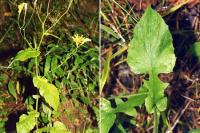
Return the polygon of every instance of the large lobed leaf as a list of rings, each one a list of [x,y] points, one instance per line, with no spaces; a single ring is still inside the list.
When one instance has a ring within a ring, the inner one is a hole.
[[[155,74],[163,73],[168,73],[172,71],[175,64],[175,60],[174,49],[172,43],[172,38],[169,30],[167,25],[165,23],[161,16],[150,7],[149,7],[141,19],[137,24],[135,27],[134,32],[134,37],[130,43],[128,54],[128,62],[131,66],[134,72],[139,74],[148,73],[152,72],[153,69]]]
[[[33,82],[34,86],[38,88],[40,93],[40,95],[42,95],[45,99],[48,104],[55,110],[57,110],[60,102],[58,89],[52,84],[47,82],[49,81],[46,78],[38,76],[37,76],[33,78]]]
[[[161,16],[155,11],[150,7],[148,7],[141,19],[137,24],[135,27],[134,32],[134,37],[130,43],[128,53],[128,63],[131,67],[134,72],[138,74],[149,74],[149,81],[145,81],[144,84],[143,89],[145,88],[149,91],[149,95],[146,99],[145,104],[148,112],[151,113],[156,105],[159,110],[161,111],[165,110],[167,104],[167,100],[164,96],[164,90],[167,86],[167,84],[162,82],[158,77],[159,72],[160,73],[168,73],[172,71],[175,64],[176,57],[175,57],[174,53],[174,49],[172,43],[172,37],[168,28]]]
[[[145,81],[143,86],[142,87],[143,90],[143,87],[149,89],[149,94],[147,98],[145,100],[145,104],[146,108],[149,113],[152,113],[153,111],[154,106],[156,105],[156,106],[160,111],[164,111],[166,109],[167,105],[167,99],[168,98],[164,97],[164,90],[167,86],[169,84],[165,83],[162,83],[164,82],[160,81],[157,75],[151,75],[151,79],[150,77],[149,81]]]
[[[35,118],[39,117],[39,113],[35,111],[28,112],[28,115],[26,115],[24,114],[20,116],[19,121],[19,123],[18,121],[16,125],[17,131],[17,133],[29,133],[35,126],[36,125]]]

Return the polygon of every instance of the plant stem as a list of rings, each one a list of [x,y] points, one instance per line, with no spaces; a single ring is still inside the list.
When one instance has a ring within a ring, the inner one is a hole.
[[[158,133],[158,128],[159,122],[160,114],[157,109],[158,108],[154,107],[154,128],[153,133]]]
[[[39,97],[37,97],[36,102],[36,110],[38,113],[38,109]],[[36,116],[36,128],[38,131],[38,118]],[[39,95],[38,91],[37,90],[37,95]]]
[[[36,71],[36,76],[39,76],[39,70],[38,72],[39,67],[38,69],[39,64],[38,66],[38,62],[37,58],[38,60],[37,56],[35,59]],[[37,97],[36,102],[36,110],[38,113],[38,109],[39,97]],[[38,130],[38,118],[36,118],[36,130]],[[37,89],[37,96],[39,96],[39,93]],[[37,44],[35,44],[36,46],[37,48]]]
[[[69,3],[67,10],[57,19],[55,23],[53,23],[53,25],[49,28],[45,31],[48,32],[60,21],[60,19],[68,13],[71,6],[73,2],[73,0],[70,0]]]

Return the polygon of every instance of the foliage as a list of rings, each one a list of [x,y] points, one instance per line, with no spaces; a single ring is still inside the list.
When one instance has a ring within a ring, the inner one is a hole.
[[[29,49],[22,50],[18,52],[14,60],[15,61],[19,61],[17,60],[21,61],[25,61],[30,58],[38,57],[40,54],[40,52],[35,49],[27,48]]]
[[[188,132],[190,133],[199,133],[200,131],[200,129],[193,129]]]
[[[136,116],[137,113],[134,107],[138,106],[144,103],[144,101],[147,95],[146,93],[140,93],[138,94],[130,95],[122,97],[120,98],[127,98],[127,100],[128,101],[124,102],[119,98],[116,97],[115,99],[116,103],[116,108],[113,108],[111,105],[110,101],[106,100],[107,99],[102,98],[100,102],[101,102],[100,109],[101,107],[101,115],[99,123],[100,131],[102,133],[108,133],[110,129],[113,125],[115,121],[116,117],[116,114],[120,112],[132,116]]]
[[[103,88],[105,84],[109,74],[110,69],[109,65],[110,66],[111,57],[112,53],[112,49],[110,47],[109,53],[108,51],[107,57],[104,64],[104,68],[101,75],[100,91],[100,94],[103,90]]]
[[[130,42],[130,46],[128,52],[128,62],[134,72],[138,74],[149,74],[149,80],[145,80],[141,90],[148,91],[148,96],[145,100],[145,104],[146,108],[149,113],[154,113],[155,118],[154,119],[155,123],[154,132],[157,132],[158,128],[158,124],[159,116],[156,115],[160,112],[166,110],[167,106],[167,99],[164,95],[164,89],[169,85],[166,83],[164,83],[159,79],[158,74],[163,73],[167,73],[172,72],[176,59],[174,53],[174,49],[172,43],[172,38],[167,25],[166,25],[161,16],[157,13],[150,7],[145,11],[143,16],[140,20],[136,25],[134,29],[134,39]]]
[[[36,123],[35,118],[39,117],[39,113],[35,111],[30,111],[32,112],[28,112],[28,115],[23,114],[22,116],[21,114],[19,121],[16,125],[17,129],[17,133],[28,133],[35,127]]]
[[[190,53],[198,58],[199,61],[200,59],[200,42],[195,42],[190,48]]]
[[[103,133],[108,133],[109,130],[112,126],[113,125],[116,118],[115,112],[114,110],[111,106],[110,102],[107,100],[103,98],[101,98],[101,113],[99,125],[100,127],[100,132]]]
[[[48,80],[46,78],[42,77],[33,77],[33,82],[34,86],[38,88],[41,96],[43,96],[48,104],[55,110],[57,110],[59,105],[59,101],[60,102],[58,89],[52,84],[48,83]]]
[[[18,123],[17,124],[17,132],[30,132],[31,130],[35,132],[46,131],[54,133],[55,132],[71,132],[67,125],[61,121],[55,121],[55,119],[59,119],[61,110],[64,108],[60,103],[65,102],[67,98],[72,99],[73,103],[72,105],[78,108],[82,108],[78,106],[84,106],[85,113],[80,112],[81,115],[94,115],[86,110],[88,105],[94,113],[99,111],[95,108],[96,104],[94,101],[97,94],[98,78],[98,46],[96,43],[98,42],[98,38],[95,34],[97,30],[93,28],[94,32],[92,34],[88,33],[88,29],[84,26],[78,26],[77,12],[73,11],[72,7],[80,7],[74,0],[64,1],[39,1],[36,0],[29,3],[20,3],[20,1],[9,1],[13,8],[13,10],[19,15],[15,14],[12,19],[15,19],[11,28],[15,29],[19,36],[19,49],[15,56],[11,59],[8,67],[1,66],[9,75],[8,82],[4,80],[2,74],[0,78],[0,85],[7,84],[8,91],[11,96],[15,98],[15,104],[21,103],[23,99],[28,115],[22,114]],[[93,125],[89,124],[93,121],[86,121],[85,130],[89,129],[93,130]],[[87,19],[87,25],[93,26],[93,23],[99,18],[92,18],[92,20]],[[30,82],[26,83],[22,80],[27,80],[30,79]],[[28,128],[19,129],[24,125]],[[78,28],[71,28],[71,25],[74,26]],[[68,115],[74,115],[73,112]],[[2,126],[6,126],[4,124],[2,121]],[[93,118],[95,122],[97,118]],[[3,42],[6,40],[0,40]],[[30,118],[30,121],[26,120]],[[2,84],[1,80],[4,81]],[[32,113],[33,111],[37,114]]]
[[[68,131],[63,123],[57,121],[53,124],[55,125],[50,129],[50,133],[70,133],[70,131]]]
[[[15,85],[14,81],[10,80],[8,84],[8,89],[9,93],[16,99],[17,102],[17,94],[15,89]]]
[[[144,82],[140,89],[138,94],[133,95],[138,96],[142,93],[146,94],[137,98],[141,98],[137,104],[137,100],[132,100],[124,101],[123,96],[118,97],[114,96],[114,101],[112,100],[113,105],[106,99],[102,98],[101,102],[101,106],[100,126],[101,132],[109,132],[111,127],[115,124],[119,131],[120,132],[126,132],[126,131],[120,122],[125,120],[118,118],[117,119],[118,109],[122,109],[123,114],[134,117],[137,115],[137,111],[133,108],[137,106],[141,107],[144,102],[148,113],[154,113],[154,132],[158,132],[158,126],[160,118],[160,113],[166,110],[167,106],[167,99],[164,95],[164,90],[169,84],[161,81],[158,76],[159,74],[172,72],[176,59],[172,42],[172,37],[167,26],[161,16],[157,13],[150,7],[145,11],[145,12],[141,19],[137,23],[134,29],[133,38],[129,44],[127,61],[134,73],[139,74],[144,74],[148,75],[148,79],[144,80]],[[108,74],[110,71],[110,63],[113,58],[125,50],[127,49],[125,47],[112,55],[112,47],[109,47],[108,51],[105,57],[104,65],[102,73],[101,78],[100,92],[102,92],[105,83],[108,78]],[[116,34],[116,31],[108,27],[104,24],[102,30],[106,32],[116,38],[120,33]],[[101,13],[102,17],[108,22],[105,24],[110,24],[109,20],[107,20],[105,14]],[[136,122],[130,122],[136,126],[137,126]],[[128,95],[124,97],[130,97]],[[147,125],[150,123],[147,121]],[[114,132],[118,132],[115,129]]]

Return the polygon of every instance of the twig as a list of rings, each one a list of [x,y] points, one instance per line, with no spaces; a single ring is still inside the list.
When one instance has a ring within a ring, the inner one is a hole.
[[[184,1],[180,1],[182,2],[168,10],[167,12],[162,15],[165,16],[166,16],[173,12],[174,12],[179,9],[183,6],[189,3],[191,0],[182,0]]]
[[[168,128],[166,132],[167,133],[171,133],[178,123],[180,119],[184,113],[185,111],[188,107],[192,101],[193,100],[189,100],[189,101],[184,108],[180,113],[179,115],[176,119],[176,120],[170,129]]]
[[[195,102],[195,100],[189,97],[182,95],[180,95],[187,99],[191,101]]]

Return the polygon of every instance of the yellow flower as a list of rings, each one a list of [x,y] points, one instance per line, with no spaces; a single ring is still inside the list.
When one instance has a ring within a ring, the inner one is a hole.
[[[74,42],[75,42],[77,47],[81,46],[82,45],[87,42],[90,42],[91,40],[91,39],[83,37],[83,35],[81,35],[75,34],[72,38]]]

